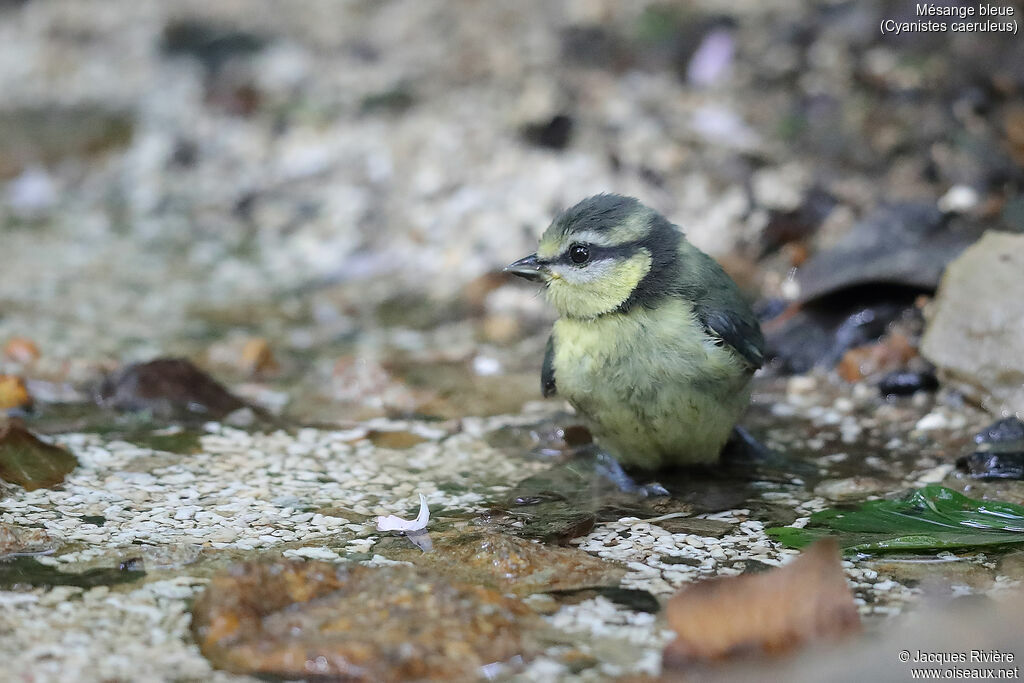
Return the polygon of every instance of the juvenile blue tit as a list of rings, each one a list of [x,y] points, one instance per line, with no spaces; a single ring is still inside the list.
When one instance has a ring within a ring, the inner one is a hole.
[[[542,235],[537,252],[505,267],[507,272],[544,284],[547,298],[560,315],[547,344],[541,379],[543,396],[562,395],[589,424],[599,446],[623,465],[648,469],[713,462],[749,402],[751,377],[764,361],[764,340],[759,323],[734,282],[712,258],[689,243],[675,225],[634,198],[602,193],[584,200],[557,217]]]

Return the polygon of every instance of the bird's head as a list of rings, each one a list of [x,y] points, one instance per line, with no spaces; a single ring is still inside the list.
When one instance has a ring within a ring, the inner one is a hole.
[[[559,215],[542,235],[537,252],[506,266],[505,271],[546,285],[547,297],[563,317],[592,318],[615,311],[627,309],[635,303],[646,303],[667,290],[667,278],[673,278],[681,233],[664,218],[635,199],[612,194],[601,194],[586,199]]]

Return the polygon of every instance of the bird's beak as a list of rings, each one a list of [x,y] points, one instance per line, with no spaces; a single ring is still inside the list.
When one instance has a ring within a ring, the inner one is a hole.
[[[509,273],[532,281],[543,282],[547,280],[547,276],[548,270],[546,265],[539,262],[536,254],[532,254],[510,264],[503,269],[503,272]]]

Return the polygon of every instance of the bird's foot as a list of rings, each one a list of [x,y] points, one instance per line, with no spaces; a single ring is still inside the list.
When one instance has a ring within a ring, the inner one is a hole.
[[[658,482],[652,482],[645,484],[639,484],[626,472],[615,458],[605,452],[599,452],[596,456],[595,471],[600,475],[615,485],[622,492],[640,496],[645,498],[666,496],[670,495],[667,489]]]

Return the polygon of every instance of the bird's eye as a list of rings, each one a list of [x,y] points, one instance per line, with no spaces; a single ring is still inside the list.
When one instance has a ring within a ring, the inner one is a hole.
[[[570,246],[569,251],[569,259],[575,264],[582,264],[587,262],[590,258],[589,246],[577,243]]]

